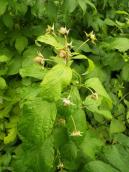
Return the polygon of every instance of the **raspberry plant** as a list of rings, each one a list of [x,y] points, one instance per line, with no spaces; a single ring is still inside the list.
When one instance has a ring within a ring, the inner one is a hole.
[[[1,0],[0,3],[0,102],[0,172],[67,172],[65,171],[73,172],[128,172],[129,167],[128,163],[129,157],[129,132],[128,127],[129,119],[129,94],[128,90],[129,74],[129,59],[128,55],[129,47],[129,33],[128,29],[129,25],[129,4],[127,0],[116,1],[106,0],[5,0]]]

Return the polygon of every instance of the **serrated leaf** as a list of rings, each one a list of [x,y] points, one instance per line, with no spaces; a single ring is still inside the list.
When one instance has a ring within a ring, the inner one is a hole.
[[[48,44],[56,48],[56,49],[60,49],[64,48],[64,45],[63,45],[57,41],[59,40],[55,39],[57,38],[49,34],[44,34],[46,35],[39,36],[37,39],[37,41],[47,44]]]
[[[96,134],[90,131],[87,131],[85,135],[85,137],[83,141],[80,146],[80,148],[82,152],[84,157],[86,158],[95,159],[95,157],[96,153],[100,151],[101,147],[103,146],[103,142],[95,135]]]
[[[103,154],[105,159],[107,163],[109,163],[114,167],[117,169],[122,172],[128,171],[129,167],[128,161],[129,157],[129,152],[128,148],[127,150],[120,144],[115,144],[117,145],[106,146],[104,149]]]
[[[0,0],[0,16],[3,15],[7,7],[8,3],[8,1],[6,0]]]
[[[27,46],[28,44],[28,39],[27,38],[23,36],[19,36],[18,38],[17,36],[15,43],[15,47],[20,54]]]
[[[121,120],[117,119],[112,119],[110,126],[110,132],[111,134],[115,133],[119,133],[124,132],[126,128],[125,125]]]
[[[129,149],[129,137],[124,134],[120,133],[116,134],[115,134],[113,138],[114,143],[118,143],[124,146],[124,147],[128,147]]]
[[[21,68],[19,72],[20,74],[23,78],[27,77],[31,77],[36,78],[41,80],[44,76],[46,72],[45,71],[41,65],[36,64],[32,64],[32,65],[24,67],[25,68]]]
[[[70,142],[65,143],[67,144],[62,145],[61,152],[63,156],[63,160],[64,159],[68,161],[74,161],[77,157],[78,150],[76,144],[74,142],[70,141]]]
[[[24,148],[24,145],[17,150],[15,161],[14,160],[12,165],[13,167],[15,172],[19,171],[22,172],[41,172],[44,170],[46,172],[51,172],[53,168],[54,158],[53,138],[51,137],[49,137],[49,138],[45,140],[43,144],[40,145],[35,147],[35,145],[34,145],[28,149]]]
[[[52,130],[53,126],[56,116],[56,107],[54,103],[50,103],[39,98],[35,98],[34,100],[27,101],[23,106],[22,113],[22,117],[21,115],[19,126],[18,124],[18,129],[20,136],[23,141],[24,142],[28,142],[31,146],[31,144],[38,145],[44,142],[44,141],[50,134]],[[31,124],[30,126],[30,122],[31,120]]]
[[[84,166],[84,169],[80,172],[118,172],[118,170],[114,168],[109,164],[106,163],[99,160],[95,160],[97,161],[92,161],[88,163]]]
[[[51,100],[56,100],[60,99],[61,95],[61,91],[70,84],[72,77],[72,72],[71,68],[70,68],[66,66],[61,64],[58,64],[56,65],[49,71],[48,72],[45,76],[42,82],[41,83],[41,94],[44,99]]]

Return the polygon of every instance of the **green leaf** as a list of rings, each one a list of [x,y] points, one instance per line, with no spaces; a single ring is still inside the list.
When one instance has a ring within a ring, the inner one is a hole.
[[[8,167],[11,160],[11,156],[10,153],[6,153],[6,154],[0,156],[0,169],[1,171],[1,167]]]
[[[110,126],[110,132],[111,134],[115,133],[119,133],[124,132],[126,128],[124,123],[120,120],[114,119],[112,119]]]
[[[67,106],[64,106],[64,104],[62,98],[59,102],[58,106],[58,110],[59,114],[63,116],[67,116],[67,117],[74,114],[74,112],[75,114],[77,110],[78,112],[82,104],[82,101],[78,90],[77,87],[73,86],[72,86],[70,91],[69,98],[70,102],[71,102],[73,103]],[[80,113],[82,113],[84,112],[80,110]],[[72,127],[73,129],[73,124]]]
[[[109,47],[112,49],[116,49],[120,51],[120,52],[124,52],[128,50],[129,48],[129,39],[127,38],[121,37],[119,38],[114,38],[110,44]]]
[[[20,74],[23,78],[27,77],[31,77],[36,78],[42,80],[46,72],[45,73],[46,69],[45,71],[42,66],[37,64],[32,64],[32,65],[24,67],[25,68],[21,68],[19,72]]]
[[[3,21],[6,27],[10,28],[10,30],[13,26],[13,19],[11,15],[4,15],[3,17]]]
[[[59,40],[55,39],[57,38],[49,34],[44,34],[46,35],[39,36],[37,39],[37,41],[47,44],[48,44],[56,48],[56,49],[60,49],[64,48],[64,44],[63,46],[60,42],[57,41]]]
[[[105,24],[109,26],[116,26],[116,23],[112,20],[110,18],[106,18],[104,21]]]
[[[129,122],[129,111],[127,111],[127,113],[126,117],[128,124]]]
[[[22,2],[18,2],[15,4],[16,14],[17,15],[24,16],[27,11],[28,8],[27,7],[26,3],[25,3],[21,1]]]
[[[96,152],[97,153],[98,153],[103,145],[102,139],[101,141],[96,135],[94,135],[96,134],[88,130],[85,135],[85,137],[83,141],[80,146],[80,148],[82,152],[84,157],[86,158],[95,159]]]
[[[22,64],[22,58],[20,56],[16,56],[14,57],[9,61],[8,68],[8,73],[7,71],[8,75],[13,75],[18,74]]]
[[[87,75],[86,74],[87,78],[91,78],[95,77],[99,78],[101,82],[106,82],[109,78],[110,77],[107,73],[100,65],[96,64],[95,65],[93,71]]]
[[[15,47],[20,54],[27,46],[28,44],[28,39],[27,38],[23,36],[19,36],[18,38],[17,36],[15,43]]]
[[[8,4],[8,0],[0,0],[0,16],[3,15],[6,10]]]
[[[33,145],[39,145],[44,142],[45,139],[51,134],[54,123],[56,116],[56,107],[54,103],[48,103],[47,101],[43,101],[43,100],[39,98],[34,98],[36,99],[25,102],[23,106],[22,113],[18,127],[18,130],[21,138],[26,144],[26,142]],[[31,120],[31,124],[30,126],[30,122]]]
[[[74,56],[73,55],[72,59],[84,59],[88,60],[89,65],[87,71],[82,75],[88,74],[93,71],[94,67],[94,62],[90,59],[87,57],[83,55],[79,54],[80,55]]]
[[[72,0],[68,1],[70,0],[66,0],[64,1],[65,5],[65,9],[70,13],[72,13],[75,9],[77,6],[78,5],[77,0]]]
[[[7,131],[9,132],[7,136],[4,137],[4,144],[8,144],[11,143],[16,140],[17,133],[17,129],[16,128],[12,128]]]
[[[129,149],[129,137],[124,134],[120,133],[116,134],[115,134],[113,138],[114,143],[118,143],[124,146],[124,147],[128,147]]]
[[[78,108],[81,107],[82,102],[79,91],[76,86],[72,86],[70,92],[70,97],[71,103],[72,101],[74,105],[75,104]]]
[[[70,141],[70,142],[65,143],[67,144],[62,145],[61,154],[62,152],[63,158],[63,159],[71,161],[75,160],[77,157],[78,150],[77,147],[74,142]]]
[[[8,56],[4,55],[0,55],[0,62],[7,62],[9,60]]]
[[[84,43],[84,42],[80,40],[72,39],[73,45],[73,50],[78,52],[80,50],[86,52],[92,52],[92,50],[87,43]]]
[[[53,20],[55,20],[57,15],[57,11],[58,11],[56,4],[55,5],[54,1],[48,1],[46,5],[46,11],[48,16],[53,23]]]
[[[33,6],[32,4],[31,11],[32,15],[33,15],[39,18],[42,18],[44,14],[45,10],[44,6],[45,8],[45,2],[43,1],[36,1],[35,1]]]
[[[24,146],[20,147],[21,148],[17,150],[15,161],[14,159],[13,163],[13,167],[15,172],[19,171],[22,172],[42,172],[44,170],[46,172],[51,172],[53,168],[54,158],[53,137],[50,137],[44,141],[44,143],[38,146],[33,145],[33,147],[28,149],[24,148]]]
[[[129,13],[128,13],[125,11],[118,10],[117,9],[116,14],[125,15],[129,15]]]
[[[97,116],[100,115],[107,119],[107,120],[111,120],[112,118],[112,113],[111,115],[110,109],[106,103],[106,107],[103,107],[103,104],[104,98],[100,96],[99,95],[98,99],[94,99],[91,94],[90,96],[89,96],[87,96],[84,102],[84,104],[88,110],[94,113],[94,115],[97,114]]]
[[[121,76],[124,81],[129,81],[129,63],[126,63],[123,67],[121,72]]]
[[[86,4],[84,0],[78,0],[78,2],[83,12],[84,15],[86,12],[86,8],[87,8]]]
[[[68,131],[70,134],[74,131],[76,130],[79,131],[83,134],[81,135],[84,136],[87,128],[87,125],[85,113],[82,109],[76,109],[76,111],[75,112],[71,114],[72,115],[68,117],[67,122],[67,127]],[[76,126],[76,128],[75,130],[74,122]]]
[[[129,150],[124,148],[121,144],[115,144],[117,145],[106,146],[103,152],[104,157],[107,163],[109,163],[114,167],[120,171],[123,172],[128,171],[129,167],[128,161],[129,157]]]
[[[7,87],[6,82],[4,79],[5,78],[0,77],[0,89],[5,89]]]
[[[96,8],[94,4],[94,3],[91,2],[91,0],[85,0],[85,3],[89,5],[91,7],[95,9],[96,12]]]
[[[105,97],[106,98],[108,103],[110,106],[111,108],[112,106],[112,101],[110,97],[103,86],[100,80],[98,79],[100,78],[93,77],[95,78],[91,78],[87,80],[86,81],[85,83],[86,87],[94,89],[98,95],[99,97],[99,95]]]
[[[61,146],[65,144],[66,142],[67,144],[68,138],[67,132],[66,128],[61,126],[62,127],[58,127],[54,128],[53,132],[54,140],[54,144],[55,148],[60,149],[58,148],[63,147]]]
[[[80,163],[79,160],[80,162],[79,158],[77,161],[78,155],[78,148],[74,142],[72,141],[71,141],[67,142],[68,143],[62,145],[61,149],[60,153],[61,151],[64,167],[69,171],[76,171],[74,170],[78,169]],[[78,164],[77,162],[78,160]]]
[[[92,161],[88,163],[84,166],[84,169],[80,172],[120,172],[111,166],[111,165],[101,161],[97,160],[96,161]]]
[[[61,64],[58,64],[56,65],[49,71],[48,72],[45,76],[42,82],[41,83],[41,94],[44,99],[51,100],[56,100],[60,99],[61,95],[61,91],[70,84],[72,77],[72,72],[71,68],[70,68],[66,66]]]

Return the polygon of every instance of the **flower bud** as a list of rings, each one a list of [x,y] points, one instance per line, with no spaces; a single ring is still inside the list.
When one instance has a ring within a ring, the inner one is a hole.
[[[63,35],[68,35],[69,31],[69,29],[68,31],[66,27],[62,27],[59,29],[59,33]]]

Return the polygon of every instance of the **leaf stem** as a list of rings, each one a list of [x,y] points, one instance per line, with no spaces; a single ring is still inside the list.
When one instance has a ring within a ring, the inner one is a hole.
[[[90,40],[88,39],[80,45],[76,50],[77,51],[86,43]]]
[[[74,126],[75,131],[77,131],[76,125],[74,119],[72,115],[71,114],[71,118]]]

